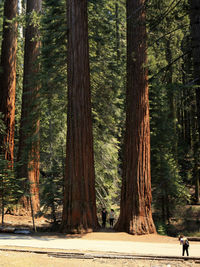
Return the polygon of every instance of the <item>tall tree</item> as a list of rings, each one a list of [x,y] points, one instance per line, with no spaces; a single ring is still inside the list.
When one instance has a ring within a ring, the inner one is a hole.
[[[30,198],[23,197],[23,204],[26,210],[30,210],[32,204],[33,211],[36,212],[38,211],[40,206],[39,197],[39,158],[40,160],[39,151],[39,126],[38,103],[38,95],[39,85],[37,81],[37,75],[39,71],[38,59],[39,53],[39,48],[40,44],[39,37],[38,21],[37,16],[41,10],[41,0],[29,0],[26,7],[27,23],[25,33],[25,41],[24,64],[23,89],[20,133],[18,156],[18,178],[27,178],[27,182],[28,184],[26,193],[30,194]]]
[[[124,100],[124,95],[125,73],[126,67],[125,60],[126,56],[125,41],[125,33],[122,28],[125,18],[125,1],[114,1],[98,0],[90,2],[88,6],[89,22],[90,65],[91,81],[92,100],[93,122],[94,152],[96,179],[96,185],[97,207],[101,210],[103,205],[109,208],[109,206],[118,206],[120,201],[120,188],[119,184],[120,180],[119,169],[119,154],[121,133],[124,125],[124,113],[122,108]]]
[[[5,154],[5,159],[9,161],[12,167],[14,156],[14,133],[15,111],[15,101],[16,79],[16,61],[17,39],[17,24],[16,20],[17,12],[17,0],[6,0],[4,4],[4,13],[3,36],[1,54],[0,77],[0,112],[2,112],[3,118],[6,128],[5,134],[0,137],[0,144],[3,150],[3,154]]]
[[[92,128],[91,109],[90,78],[89,61],[88,28],[87,5],[87,0],[69,0],[67,1],[68,35],[68,103],[67,134],[66,161],[66,172],[64,198],[63,216],[61,230],[67,232],[65,231],[75,232],[92,230],[98,227],[96,212],[95,179],[94,167],[93,144]]]
[[[200,201],[200,187],[199,189],[200,183],[200,169],[199,171],[200,163],[199,158],[200,152],[200,148],[199,144],[200,140],[200,2],[197,0],[190,0],[190,6],[191,12],[190,10],[191,28],[192,49],[193,61],[193,73],[194,83],[196,86],[196,100],[197,120],[197,127],[198,135],[199,139],[196,145],[197,145],[196,168],[196,175],[195,173],[196,179],[196,192],[195,196],[196,198],[196,202],[199,203]]]
[[[40,173],[44,176],[40,181],[41,204],[45,209],[51,207],[52,212],[52,216],[56,221],[56,209],[63,200],[63,188],[65,152],[66,145],[67,121],[67,105],[66,101],[67,87],[67,63],[66,56],[67,50],[66,1],[64,0],[45,0],[43,3],[43,9],[45,12],[42,22],[42,29],[41,34],[42,38],[41,55],[41,63],[42,85],[40,92],[40,98],[42,102],[40,132],[40,163]]]
[[[151,185],[150,162],[150,138],[149,115],[148,83],[147,78],[147,55],[146,51],[147,47],[146,40],[146,33],[144,0],[127,0],[126,4],[127,12],[127,82],[126,105],[126,128],[124,145],[123,174],[121,198],[120,211],[120,216],[116,226],[116,230],[125,231],[131,234],[146,234],[155,232],[155,226],[152,218],[151,203]]]

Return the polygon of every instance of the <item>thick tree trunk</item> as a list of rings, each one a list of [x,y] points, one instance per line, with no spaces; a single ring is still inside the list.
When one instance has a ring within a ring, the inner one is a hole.
[[[192,49],[193,61],[193,77],[196,82],[194,83],[197,85],[196,90],[196,96],[197,116],[197,124],[199,137],[199,141],[197,145],[198,147],[198,153],[199,153],[200,133],[200,1],[198,0],[190,0],[191,14],[190,12],[191,28]],[[200,175],[199,166],[200,168],[199,154],[198,154],[196,158],[198,158],[197,167],[198,170],[196,174],[196,191],[195,189],[196,202],[198,203],[200,202],[200,198],[199,183]]]
[[[17,23],[13,21],[11,22],[17,15],[17,0],[6,0],[4,4],[4,16],[3,37],[1,53],[0,78],[0,112],[2,112],[4,121],[6,128],[6,132],[4,136],[0,136],[0,146],[2,150],[1,152],[5,155],[5,159],[9,161],[11,166],[13,166],[14,136],[15,108],[15,101],[16,79],[16,61],[17,39]]]
[[[148,87],[146,62],[147,64],[146,45],[146,32],[145,23],[144,0],[127,0],[127,78],[126,119],[126,126],[123,163],[123,176],[121,197],[120,216],[115,228],[120,231],[125,231],[131,234],[147,234],[156,232],[153,222],[151,207],[151,187],[150,164],[150,138],[149,115],[149,110]]]
[[[38,29],[31,20],[31,16],[32,12],[37,12],[38,14],[41,10],[41,0],[28,0],[27,3],[27,25],[25,35],[25,43],[24,66],[23,88],[22,105],[22,110],[20,130],[20,135],[18,157],[18,163],[20,164],[18,168],[18,178],[27,178],[28,184],[27,189],[23,188],[30,194],[34,213],[35,212],[39,211],[40,206],[39,195],[39,162],[40,158],[39,151],[39,122],[38,107],[37,103],[39,86],[36,81],[39,68],[37,61],[39,53],[39,33]],[[30,212],[30,202],[25,196],[22,200],[23,205],[26,210]]]
[[[68,122],[66,157],[66,171],[63,212],[62,225],[61,230],[64,232],[78,232],[94,230],[98,227],[96,212],[95,179],[94,167],[93,148],[91,109],[90,80],[89,59],[88,34],[87,9],[87,0],[70,0],[67,1],[68,13],[68,25],[69,29],[68,38]]]

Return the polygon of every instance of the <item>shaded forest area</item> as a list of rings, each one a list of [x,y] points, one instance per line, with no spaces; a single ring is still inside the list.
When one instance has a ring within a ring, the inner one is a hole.
[[[156,232],[176,234],[174,224],[182,220],[186,229],[199,230],[199,208],[200,201],[199,188],[200,166],[200,65],[200,4],[198,0],[85,0],[81,1],[49,0],[0,0],[0,195],[0,208],[3,226],[5,213],[12,213],[20,215],[32,214],[33,219],[38,216],[50,216],[55,229],[65,232],[87,231],[98,229],[101,222],[100,214],[103,207],[114,210],[118,219],[115,229],[133,234],[144,234]]]

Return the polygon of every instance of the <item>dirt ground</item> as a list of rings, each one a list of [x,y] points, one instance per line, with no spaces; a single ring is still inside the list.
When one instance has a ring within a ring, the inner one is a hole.
[[[19,267],[39,267],[37,266],[44,267],[102,267],[159,267],[191,267],[196,266],[196,267],[200,266],[200,264],[189,261],[175,261],[163,260],[159,261],[155,260],[138,260],[130,259],[132,260],[122,259],[67,259],[50,257],[47,255],[43,255],[30,253],[4,252],[0,251],[0,267],[13,267],[11,266]]]
[[[145,235],[138,236],[134,235],[132,235],[122,232],[117,233],[108,227],[97,232],[94,232],[81,235],[78,234],[74,235],[63,235],[59,233],[51,232],[41,232],[41,228],[45,228],[49,227],[50,223],[50,221],[43,217],[41,218],[36,218],[35,221],[36,229],[38,226],[38,232],[34,234],[37,235],[41,235],[46,236],[44,235],[57,236],[61,236],[59,237],[66,236],[81,237],[82,239],[93,240],[112,240],[112,241],[116,240],[121,241],[147,242],[164,243],[162,242],[169,243],[176,242],[177,244],[177,238],[170,237],[166,236],[162,236],[157,234]],[[30,216],[17,216],[6,214],[4,220],[6,226],[10,226],[18,228],[24,228],[31,229],[31,231],[33,227],[32,224],[32,220]]]
[[[57,258],[43,254],[39,254],[31,253],[20,252],[2,251],[0,249],[0,266],[5,267],[15,266],[18,267],[24,266],[25,267],[38,267],[36,266],[44,267],[48,266],[49,267],[97,267],[113,267],[111,266],[120,267],[187,267],[200,266],[200,262],[195,262],[191,260],[186,261],[178,260],[175,261],[165,260],[123,259],[106,259],[102,258],[94,259],[79,259]],[[117,233],[108,228],[102,230],[98,232],[89,233],[84,235],[77,235],[72,237],[79,237],[83,239],[90,240],[100,240],[125,241],[161,243],[170,243],[174,242],[177,243],[177,238],[170,237],[166,236],[161,236],[156,234],[150,235],[136,236],[130,235],[126,233]],[[19,216],[5,215],[5,224],[14,227],[32,227],[32,222],[30,217],[26,216]],[[39,227],[46,227],[49,225],[49,221],[45,218],[36,219],[36,225]],[[63,235],[56,233],[43,233],[39,232],[34,235],[51,236],[58,236],[62,237]]]

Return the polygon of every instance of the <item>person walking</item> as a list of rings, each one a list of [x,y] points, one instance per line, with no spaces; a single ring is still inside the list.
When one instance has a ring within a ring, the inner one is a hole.
[[[111,209],[109,216],[109,217],[110,226],[112,229],[114,221],[115,217],[114,211],[115,210]]]
[[[179,239],[180,243],[183,247],[182,254],[183,257],[185,253],[185,250],[188,257],[189,255],[188,249],[189,247],[189,242],[187,238],[183,235],[180,235]]]
[[[107,212],[105,208],[103,208],[102,211],[102,227],[105,228],[106,226],[106,224]]]

